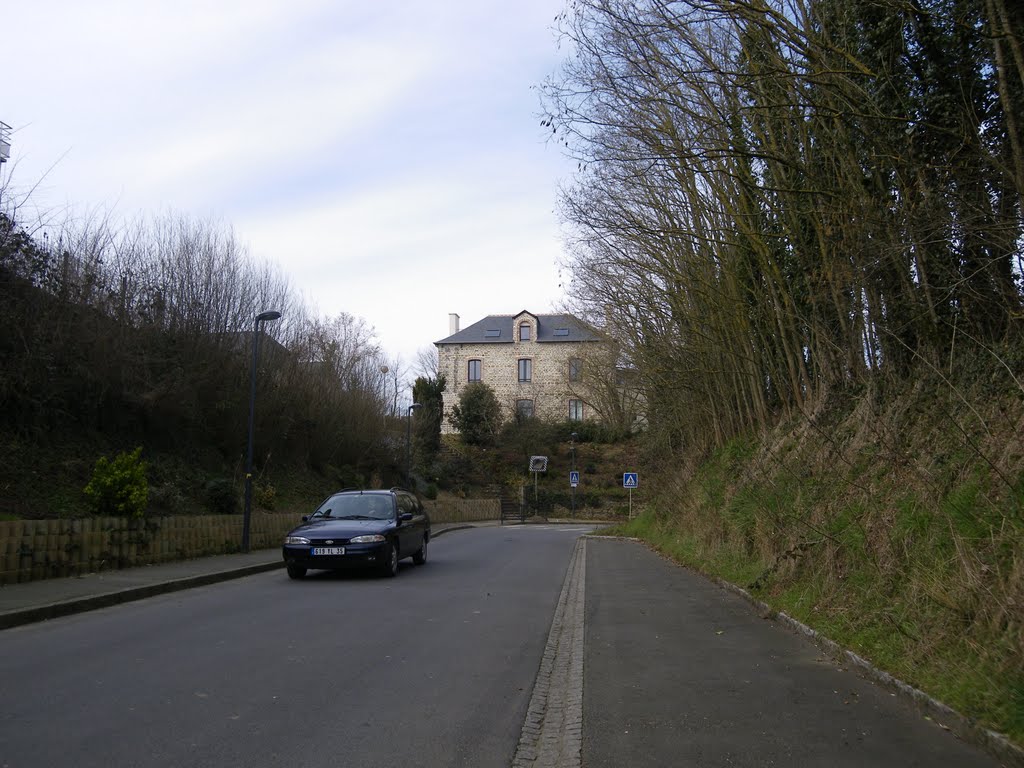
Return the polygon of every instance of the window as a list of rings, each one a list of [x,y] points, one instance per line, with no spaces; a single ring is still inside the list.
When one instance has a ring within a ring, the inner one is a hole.
[[[486,338],[499,338],[501,333],[500,329],[485,329],[484,336]]]
[[[529,341],[531,337],[531,331],[529,323],[524,322],[520,324],[519,329],[519,341]]]
[[[519,382],[530,382],[532,379],[532,360],[527,358],[518,360],[518,378]]]
[[[578,399],[569,399],[569,419],[572,421],[583,421],[583,401]]]
[[[408,494],[396,493],[400,513],[409,513],[414,515],[418,513],[417,505],[414,497]]]
[[[553,334],[556,337],[569,337],[569,328],[555,328]]]
[[[577,358],[573,358],[568,360],[568,376],[570,382],[577,382],[581,380],[582,376],[582,371],[583,361]]]
[[[534,404],[533,400],[525,399],[516,400],[516,413],[519,418],[532,418],[534,414]]]
[[[477,359],[472,359],[468,361],[468,373],[467,378],[469,382],[477,382],[481,381],[481,360]]]

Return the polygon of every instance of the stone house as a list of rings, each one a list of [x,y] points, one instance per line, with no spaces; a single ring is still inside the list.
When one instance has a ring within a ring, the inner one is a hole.
[[[444,410],[441,433],[449,434],[456,431],[450,421],[451,408],[458,403],[461,392],[469,383],[484,382],[494,391],[507,419],[519,414],[554,421],[594,419],[596,415],[585,403],[578,384],[583,375],[583,363],[588,347],[602,341],[600,333],[570,314],[552,314],[536,315],[525,310],[515,315],[491,315],[463,329],[459,328],[459,315],[449,314],[449,336],[434,343],[438,350],[438,372],[446,377],[448,384],[443,396]]]

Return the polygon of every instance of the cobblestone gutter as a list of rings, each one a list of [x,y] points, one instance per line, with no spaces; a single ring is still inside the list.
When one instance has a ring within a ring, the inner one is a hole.
[[[580,537],[577,541],[555,612],[542,661],[536,680],[512,768],[579,768],[581,763],[583,712],[584,613],[585,601],[586,537]]]

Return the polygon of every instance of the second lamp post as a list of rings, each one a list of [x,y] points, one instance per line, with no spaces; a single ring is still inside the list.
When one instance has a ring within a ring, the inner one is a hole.
[[[406,470],[405,477],[406,485],[410,490],[412,489],[411,480],[411,415],[414,410],[423,406],[419,403],[412,403],[407,410],[407,429],[406,452]]]
[[[252,338],[252,347],[251,382],[249,405],[248,440],[245,476],[244,506],[242,540],[241,548],[243,552],[249,552],[252,484],[252,471],[254,444],[254,418],[260,326],[261,323],[279,319],[281,315],[280,311],[269,310],[261,313],[255,317]]]

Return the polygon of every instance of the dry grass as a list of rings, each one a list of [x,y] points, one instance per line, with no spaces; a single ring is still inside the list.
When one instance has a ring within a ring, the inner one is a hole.
[[[922,376],[906,392],[883,399],[873,392],[825,406],[758,439],[733,441],[692,474],[670,474],[658,482],[666,491],[630,529],[667,553],[741,585],[905,681],[924,690],[986,726],[1024,743],[1024,456],[1022,395],[1015,382],[990,369],[953,384],[941,376]]]

